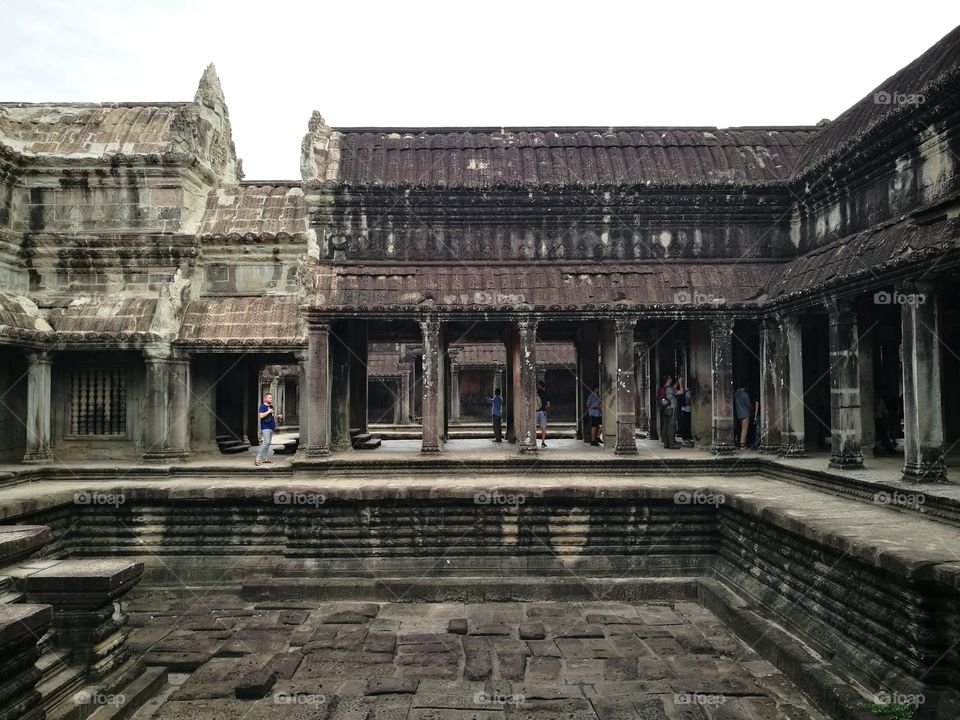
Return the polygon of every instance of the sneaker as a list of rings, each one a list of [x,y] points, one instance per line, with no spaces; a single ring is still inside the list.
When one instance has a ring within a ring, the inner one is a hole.
[[[543,442],[542,444],[541,442],[541,447],[543,448],[547,448],[547,446],[545,442]]]
[[[598,441],[592,441],[591,444],[593,446],[601,446],[601,443]]]

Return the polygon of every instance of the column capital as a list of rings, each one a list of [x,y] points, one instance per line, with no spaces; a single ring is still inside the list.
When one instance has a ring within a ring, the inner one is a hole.
[[[44,364],[48,365],[52,363],[53,359],[53,352],[46,349],[39,349],[35,350],[28,350],[25,354],[28,361],[31,365],[37,365]]]
[[[709,321],[711,338],[713,339],[726,337],[732,335],[734,330],[735,318],[725,316],[711,318]]]
[[[429,333],[434,333],[439,332],[440,326],[440,319],[435,315],[427,315],[418,320],[422,332],[425,336]]]
[[[637,317],[630,315],[626,316],[619,316],[614,319],[614,326],[616,335],[633,334],[637,323]]]
[[[854,302],[852,298],[846,297],[842,297],[835,295],[831,295],[824,298],[823,302],[831,319],[838,318],[844,315],[854,313]]]

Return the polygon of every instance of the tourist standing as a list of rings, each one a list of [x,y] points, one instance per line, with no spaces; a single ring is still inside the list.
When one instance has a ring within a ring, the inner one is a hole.
[[[601,446],[599,438],[602,426],[602,401],[599,392],[599,385],[594,385],[590,394],[588,395],[586,403],[589,416],[591,420],[591,446]]]
[[[753,404],[749,395],[741,383],[735,391],[733,399],[734,404],[735,432],[736,447],[742,449],[746,449],[751,413],[753,408]]]
[[[493,397],[485,397],[486,402],[491,405],[491,413],[494,436],[493,442],[502,443],[502,412],[503,400],[500,388],[495,388]]]
[[[676,384],[677,386],[675,390],[677,394],[679,403],[678,428],[679,435],[682,439],[682,446],[689,447],[695,446],[692,434],[692,394],[690,388],[686,385],[682,376],[679,376]]]
[[[276,428],[276,423],[278,416],[273,406],[273,398],[272,394],[268,393],[263,397],[263,402],[260,406],[258,412],[262,437],[262,442],[255,459],[255,465],[259,467],[263,463],[271,463],[269,456],[271,442],[273,434]]]
[[[675,449],[680,447],[675,440],[677,429],[677,397],[672,376],[664,376],[661,388],[658,394],[661,406],[661,423],[663,446],[667,449]]]
[[[546,448],[546,434],[548,413],[551,406],[550,400],[545,390],[545,385],[543,381],[538,381],[537,386],[537,399],[536,426],[540,433],[541,447]]]

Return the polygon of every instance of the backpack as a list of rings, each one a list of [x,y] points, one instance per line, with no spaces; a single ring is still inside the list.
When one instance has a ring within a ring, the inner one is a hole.
[[[665,409],[669,406],[669,402],[666,396],[665,391],[665,387],[660,387],[658,391],[658,396],[661,407]]]

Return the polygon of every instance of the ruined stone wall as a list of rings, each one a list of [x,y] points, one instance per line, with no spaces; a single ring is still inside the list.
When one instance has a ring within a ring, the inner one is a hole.
[[[904,128],[894,129],[887,135],[869,142],[844,156],[833,166],[811,177],[801,178],[797,186],[798,202],[792,214],[790,236],[793,243],[802,252],[908,214],[929,209],[929,216],[921,215],[918,221],[927,222],[939,216],[954,217],[960,213],[956,195],[960,188],[960,111],[956,110],[934,118],[919,118]]]
[[[789,196],[779,191],[729,196],[705,193],[668,194],[627,191],[623,194],[585,189],[557,196],[538,191],[473,193],[449,193],[418,191],[392,194],[386,191],[334,192],[308,198],[311,224],[320,244],[321,257],[337,260],[630,260],[646,261],[669,258],[738,258],[788,257],[796,253],[788,232]]]

